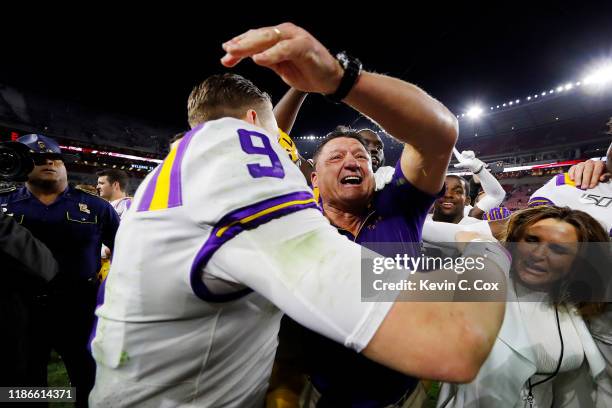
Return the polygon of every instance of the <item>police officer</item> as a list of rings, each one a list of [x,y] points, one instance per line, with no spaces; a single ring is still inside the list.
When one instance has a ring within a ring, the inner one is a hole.
[[[6,215],[10,215],[49,248],[59,265],[59,273],[44,292],[38,296],[32,318],[33,329],[29,371],[30,384],[34,386],[46,386],[48,365],[51,349],[55,349],[64,361],[72,386],[76,387],[77,406],[87,406],[87,398],[95,380],[95,364],[88,350],[88,343],[93,325],[98,284],[96,275],[100,267],[100,251],[102,242],[112,250],[119,219],[113,207],[100,197],[68,185],[64,161],[72,155],[63,154],[56,141],[46,136],[33,134],[21,137],[17,141],[27,146],[35,164],[24,187],[0,193],[0,206]]]

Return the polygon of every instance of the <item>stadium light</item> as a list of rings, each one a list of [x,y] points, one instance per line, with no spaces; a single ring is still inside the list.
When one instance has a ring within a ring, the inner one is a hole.
[[[555,94],[555,93],[559,94],[565,91],[569,91],[575,87],[585,87],[589,85],[591,90],[612,84],[612,60],[607,60],[594,67],[587,74],[581,81],[571,82],[567,82],[547,91],[543,91],[529,96],[524,99],[527,101],[531,101],[537,98]],[[465,113],[457,116],[461,118],[467,116],[471,119],[475,119],[482,114],[482,109],[478,107],[472,107]],[[519,99],[507,102],[500,105],[496,105],[490,106],[490,110],[499,109],[518,104],[522,101]]]
[[[612,63],[607,63],[607,64],[600,66],[589,73],[583,80],[583,84],[594,85],[605,85],[610,82],[612,82]]]
[[[467,116],[472,119],[477,119],[483,113],[483,109],[479,106],[471,106],[467,112]]]

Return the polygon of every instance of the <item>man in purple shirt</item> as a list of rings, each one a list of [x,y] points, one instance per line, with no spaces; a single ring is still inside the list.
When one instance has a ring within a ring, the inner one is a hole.
[[[417,255],[423,224],[429,208],[443,189],[444,173],[448,158],[430,169],[425,177],[421,166],[427,161],[415,147],[406,145],[402,157],[395,167],[393,178],[382,190],[376,191],[371,159],[366,143],[356,131],[337,130],[331,133],[318,147],[313,156],[315,169],[312,175],[313,186],[319,188],[323,212],[341,234],[360,244],[392,243],[399,244],[403,252],[411,256]],[[380,407],[400,403],[410,396],[419,380],[402,374],[369,360],[316,333],[303,329],[301,335],[304,344],[305,368],[312,382],[313,390],[310,402],[322,406]],[[448,155],[452,148],[449,144]]]

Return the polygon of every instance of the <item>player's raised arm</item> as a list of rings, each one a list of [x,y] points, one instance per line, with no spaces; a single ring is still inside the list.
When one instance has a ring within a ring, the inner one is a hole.
[[[414,185],[426,193],[437,194],[443,186],[444,177],[457,136],[458,128],[456,119],[443,105],[414,85],[396,78],[366,72],[356,75],[354,64],[349,63],[346,70],[328,51],[320,42],[305,30],[288,22],[275,27],[266,27],[248,31],[223,44],[226,54],[221,61],[226,67],[234,66],[245,58],[251,58],[257,64],[272,69],[289,85],[300,91],[322,93],[340,99],[379,124],[386,132],[407,144],[401,159],[404,176]]]
[[[307,93],[292,88],[291,87],[274,107],[274,115],[277,121],[279,128],[288,133],[290,133],[297,118],[297,116],[302,105],[307,96]]]

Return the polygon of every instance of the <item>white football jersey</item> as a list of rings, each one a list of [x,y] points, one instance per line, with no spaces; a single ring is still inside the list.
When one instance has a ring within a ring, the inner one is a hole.
[[[132,202],[132,198],[130,197],[123,197],[125,198],[118,199],[111,202],[111,204],[115,210],[118,214],[120,218],[123,218],[123,216],[127,211],[130,207]]]
[[[534,192],[529,201],[528,206],[531,207],[541,205],[567,206],[573,209],[584,211],[600,222],[612,237],[612,182],[600,183],[593,189],[582,190],[576,187],[575,183],[570,179],[568,173],[557,175],[539,189]]]
[[[206,123],[188,133],[138,188],[129,211],[125,214],[117,234],[111,269],[100,293],[97,322],[90,347],[97,364],[96,383],[89,399],[91,406],[218,407],[241,407],[262,406],[277,344],[277,336],[282,310],[303,325],[358,351],[365,347],[388,312],[391,302],[361,303],[361,248],[338,234],[320,212],[303,176],[277,142],[277,136],[268,136],[264,130],[237,119],[225,118]]]

